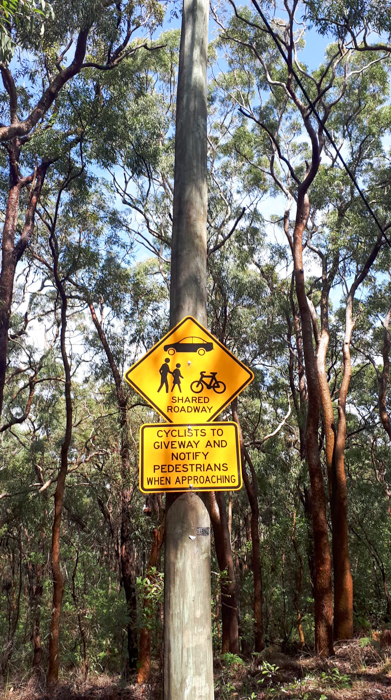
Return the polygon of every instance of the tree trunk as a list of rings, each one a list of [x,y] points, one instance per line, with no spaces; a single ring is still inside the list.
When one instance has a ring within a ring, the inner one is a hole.
[[[42,654],[40,624],[41,614],[41,606],[43,591],[42,579],[43,565],[32,562],[28,562],[27,568],[29,584],[29,603],[32,613],[32,625],[31,638],[33,649],[32,669],[36,674],[41,666]]]
[[[10,185],[2,237],[2,257],[0,279],[0,416],[2,416],[8,344],[8,333],[10,321],[14,282],[16,266],[29,242],[34,229],[34,222],[36,207],[42,188],[46,172],[51,162],[43,162],[34,174],[24,178],[19,177],[19,162],[20,151],[19,142],[9,144]],[[33,181],[25,214],[25,222],[22,234],[15,245],[15,239],[19,210],[19,205],[21,189]]]
[[[122,379],[101,323],[97,316],[93,303],[89,300],[88,302],[92,319],[109,363],[115,384],[120,426],[121,480],[122,484],[121,495],[121,572],[125,595],[128,615],[127,630],[128,662],[129,673],[137,670],[138,651],[136,625],[137,605],[135,556],[132,527],[130,515],[130,507],[134,489],[130,484],[131,473],[130,458],[130,451],[127,402]]]
[[[130,515],[130,506],[133,493],[133,489],[123,487],[121,493],[121,571],[126,600],[128,620],[127,621],[127,639],[129,671],[133,674],[137,669],[138,650],[136,625],[137,607],[136,584],[136,554],[132,534],[132,529]],[[127,473],[127,479],[129,479],[129,470]]]
[[[346,442],[346,404],[352,372],[350,350],[352,334],[355,322],[353,318],[353,303],[356,291],[367,275],[378,254],[383,240],[381,231],[360,273],[356,275],[347,297],[345,315],[345,329],[343,343],[343,372],[338,401],[338,423],[336,435],[331,400],[324,367],[328,341],[328,332],[327,309],[322,309],[322,316],[325,320],[322,324],[323,343],[321,335],[319,342],[319,373],[321,384],[321,394],[325,421],[326,443],[326,455],[330,477],[330,487],[331,511],[333,530],[334,598],[334,635],[336,639],[350,639],[353,635],[353,584],[350,566],[348,536],[348,515],[347,490],[344,457]],[[324,281],[322,297],[322,304],[326,305],[328,294],[327,287],[329,283]],[[336,270],[336,261],[333,266]],[[329,465],[331,458],[331,470]]]
[[[149,679],[151,658],[151,631],[149,627],[143,627],[140,634],[139,657],[137,683],[140,684],[146,683]],[[154,537],[149,558],[147,570],[147,575],[150,576],[152,569],[156,568],[159,560],[160,553],[164,538],[165,524],[165,519],[163,521],[159,528],[155,528],[153,533]],[[147,609],[147,601],[144,599],[144,609]]]
[[[304,360],[303,349],[303,343],[300,324],[300,319],[294,301],[293,291],[294,289],[294,272],[292,275],[292,282],[290,286],[290,302],[293,319],[296,343],[297,361],[297,369],[299,384],[299,401],[295,400],[295,405],[298,422],[300,445],[300,456],[303,461],[306,455],[305,434],[305,427],[307,407],[307,394],[305,380]],[[291,386],[294,386],[292,379]],[[295,398],[296,391],[293,395]]]
[[[305,645],[305,639],[302,624],[301,602],[303,578],[303,561],[296,539],[296,509],[294,512],[291,537],[291,541],[297,558],[299,567],[296,576],[296,585],[294,595],[294,605],[296,612],[296,620],[300,643],[302,649]]]
[[[350,343],[353,326],[352,313],[353,300],[348,297],[346,311],[346,323],[343,350],[343,357],[344,367],[338,402],[338,426],[334,453],[333,466],[332,499],[331,503],[333,530],[334,591],[334,633],[335,639],[350,639],[353,635],[353,585],[350,567],[348,539],[347,506],[347,491],[344,458],[346,439],[346,402],[351,376]]]
[[[332,539],[334,582],[334,639],[350,639],[353,635],[353,589],[349,558],[347,512],[347,494],[344,464],[344,454],[346,438],[346,422],[345,411],[339,401],[339,417],[337,429],[335,425],[334,412],[326,370],[326,359],[329,342],[329,319],[328,314],[330,289],[338,268],[339,254],[335,254],[329,275],[327,269],[327,260],[323,254],[319,252],[322,260],[321,328],[320,334],[315,310],[311,302],[308,302],[311,313],[316,344],[316,363],[322,408],[326,458],[332,526]],[[343,349],[344,367],[340,397],[344,403],[343,397],[345,393],[345,402],[351,374],[350,357],[351,318],[346,325]],[[349,306],[349,296],[346,304]]]
[[[263,630],[263,604],[262,573],[260,553],[259,520],[258,489],[257,480],[254,466],[250,456],[244,445],[243,437],[237,407],[237,398],[232,403],[232,411],[233,419],[238,425],[242,457],[242,472],[246,490],[250,505],[251,511],[251,533],[252,555],[252,564],[254,587],[254,601],[253,605],[254,617],[254,629],[255,651],[258,653],[262,651],[264,647]],[[246,461],[249,466],[251,471],[251,483],[246,470]]]
[[[331,563],[327,523],[325,491],[318,444],[318,431],[320,408],[320,394],[312,335],[312,322],[306,295],[302,254],[303,234],[309,215],[309,201],[307,191],[309,185],[306,181],[304,186],[299,186],[296,219],[293,240],[294,268],[296,288],[302,331],[308,398],[308,405],[305,437],[306,445],[306,455],[310,478],[311,488],[312,522],[313,527],[315,582],[314,590],[315,602],[315,644],[316,652],[323,655],[333,654],[332,621],[333,617]]]
[[[228,527],[228,521],[225,503],[224,494],[220,492],[210,492],[210,514],[214,535],[216,554],[221,574],[221,602],[222,624],[222,653],[230,652],[234,654],[239,654],[239,630],[235,575],[231,544]]]
[[[49,663],[47,679],[48,687],[54,686],[58,682],[59,664],[59,645],[60,621],[64,588],[64,578],[61,570],[60,557],[60,540],[62,513],[65,489],[65,484],[68,467],[68,462],[67,457],[68,451],[64,441],[61,451],[61,465],[56,487],[55,496],[55,513],[52,531],[51,560],[53,579],[53,591],[49,646]]]
[[[389,325],[391,317],[391,308],[385,318],[383,324],[383,346],[382,350],[383,362],[383,368],[379,378],[379,400],[378,404],[379,408],[379,412],[383,427],[391,441],[391,424],[386,404],[387,389],[389,380],[389,362],[390,342]]]
[[[14,252],[15,235],[18,217],[21,186],[18,170],[19,148],[15,148],[10,144],[9,159],[10,157],[10,188],[8,198],[2,237],[2,264],[0,278],[0,417],[2,413],[8,343],[8,332],[11,312],[11,308],[16,262]]]
[[[20,614],[20,605],[23,579],[22,574],[22,541],[20,531],[19,533],[18,543],[19,545],[18,587],[16,587],[15,555],[13,551],[12,556],[12,583],[9,589],[12,594],[12,598],[9,602],[8,621],[8,634],[7,643],[0,659],[0,671],[1,675],[5,675],[10,660],[14,651],[15,637],[18,626]]]
[[[65,376],[65,393],[66,423],[64,439],[61,449],[60,468],[57,481],[54,499],[54,520],[52,529],[51,560],[53,579],[53,594],[49,643],[49,662],[47,678],[47,683],[49,688],[53,687],[58,681],[59,665],[59,647],[60,621],[64,588],[64,579],[61,568],[60,557],[60,536],[66,477],[68,470],[68,455],[72,434],[72,413],[73,415],[71,392],[71,370],[68,358],[66,346],[67,310],[68,302],[64,287],[59,275],[58,264],[59,257],[57,240],[53,231],[48,239],[53,257],[53,267],[55,282],[61,301],[61,331],[60,335],[61,351]]]
[[[79,560],[79,550],[77,550],[75,564],[72,575],[72,596],[74,603],[78,621],[79,632],[82,644],[83,668],[83,673],[84,681],[88,680],[87,679],[89,667],[88,663],[87,650],[87,640],[86,633],[84,628],[82,615],[79,602],[76,586],[76,577]]]

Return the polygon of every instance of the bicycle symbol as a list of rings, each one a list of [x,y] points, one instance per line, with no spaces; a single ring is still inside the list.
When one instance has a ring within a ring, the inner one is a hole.
[[[220,394],[225,392],[226,388],[225,383],[216,379],[217,372],[210,372],[208,375],[207,372],[201,371],[199,379],[191,383],[190,388],[193,393],[201,393],[205,387],[207,389],[212,389],[215,393]]]

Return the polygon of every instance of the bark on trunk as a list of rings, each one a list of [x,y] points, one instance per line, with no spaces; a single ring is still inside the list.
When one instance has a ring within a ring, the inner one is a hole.
[[[31,638],[33,650],[32,668],[35,673],[39,671],[42,659],[41,634],[40,630],[41,608],[41,604],[43,592],[42,577],[43,569],[43,565],[29,562],[27,567],[29,586],[29,602],[32,613],[32,625]]]
[[[19,548],[18,577],[18,584],[16,587],[16,570],[15,553],[12,554],[12,584],[8,589],[12,594],[12,598],[9,602],[8,617],[8,634],[7,641],[0,660],[0,672],[3,676],[6,674],[7,668],[13,654],[15,642],[15,637],[18,626],[20,614],[20,607],[23,577],[22,576],[22,541],[20,531],[18,540]]]
[[[309,202],[307,191],[309,184],[307,177],[304,184],[299,187],[296,218],[293,240],[294,269],[296,288],[302,331],[308,398],[308,406],[305,438],[306,442],[306,454],[311,486],[312,524],[313,528],[315,581],[314,589],[315,603],[315,644],[316,652],[323,655],[329,655],[333,653],[332,619],[333,615],[332,595],[331,562],[326,511],[325,491],[318,444],[318,432],[320,409],[320,395],[315,356],[312,339],[312,321],[306,295],[302,254],[303,234],[309,215]],[[311,177],[315,177],[318,165],[315,161]],[[314,152],[313,160],[318,155]]]
[[[9,328],[16,266],[28,244],[34,229],[34,222],[36,207],[42,188],[46,172],[51,162],[44,162],[40,165],[35,174],[21,179],[19,172],[19,162],[20,151],[19,142],[9,144],[10,186],[2,237],[2,255],[0,279],[0,416],[2,416],[8,344],[8,332]],[[15,239],[18,216],[21,189],[31,183],[33,183],[30,193],[25,215],[25,223],[21,237],[15,245]]]
[[[339,257],[338,253],[334,258],[331,270],[328,275],[326,258],[321,253],[322,263],[321,327],[320,333],[315,310],[310,301],[309,303],[317,349],[316,354],[316,363],[322,408],[326,458],[332,526],[332,538],[334,585],[334,639],[350,639],[353,635],[353,587],[349,557],[347,511],[347,492],[344,462],[344,454],[346,438],[346,417],[345,412],[346,398],[351,375],[350,352],[350,342],[352,327],[352,320],[348,310],[351,306],[349,296],[347,302],[347,312],[343,350],[344,369],[340,392],[338,413],[339,417],[337,431],[335,426],[334,413],[326,370],[326,359],[329,342],[329,322],[328,313],[330,288],[338,268]]]
[[[17,144],[10,144],[9,152],[10,170],[10,185],[2,237],[2,264],[0,278],[0,417],[2,413],[8,343],[8,332],[10,319],[13,288],[16,264],[15,253],[15,235],[18,216],[21,187],[18,164],[20,149]]]
[[[107,357],[115,384],[120,426],[121,454],[121,478],[122,482],[121,497],[121,571],[128,613],[127,631],[128,665],[129,673],[137,670],[138,649],[136,626],[137,606],[135,552],[133,541],[132,525],[130,515],[130,508],[134,490],[130,483],[131,476],[129,430],[128,423],[127,402],[122,379],[101,323],[97,316],[93,303],[88,301],[92,319]]]
[[[389,362],[390,342],[389,325],[391,317],[391,308],[385,318],[383,324],[383,346],[382,350],[383,362],[383,368],[379,378],[379,412],[382,424],[391,441],[391,424],[387,409],[386,402],[387,390],[389,379]]]
[[[84,627],[82,614],[80,608],[79,599],[76,586],[76,579],[77,571],[79,560],[79,550],[77,550],[75,564],[72,575],[72,596],[77,614],[79,632],[82,644],[82,648],[83,666],[82,666],[84,681],[87,679],[89,668],[87,653],[87,640],[86,633]]]
[[[346,418],[346,405],[349,387],[352,374],[350,349],[352,334],[354,326],[353,305],[355,294],[359,286],[364,280],[377,256],[382,244],[382,234],[380,233],[360,273],[357,274],[347,296],[345,315],[345,329],[343,343],[343,371],[338,402],[338,424],[335,432],[333,409],[325,368],[325,363],[329,337],[328,328],[328,299],[330,287],[338,265],[338,257],[334,258],[330,276],[327,278],[326,262],[323,257],[321,312],[321,333],[317,339],[317,367],[320,386],[326,441],[326,458],[329,477],[329,487],[333,535],[332,540],[334,576],[334,639],[350,639],[353,635],[353,584],[350,566],[348,536],[348,513],[347,488],[344,457],[345,453],[347,425]],[[317,325],[314,324],[315,336],[317,332]]]
[[[234,654],[239,654],[239,629],[235,574],[225,501],[223,493],[219,492],[210,492],[210,514],[214,535],[216,554],[221,574],[221,603],[222,625],[222,653],[230,652]]]
[[[130,506],[133,493],[133,489],[127,488],[123,488],[121,494],[121,568],[122,578],[125,594],[128,615],[127,628],[127,641],[129,670],[132,674],[137,668],[138,650],[136,625],[137,607],[136,584],[136,553],[132,536],[132,528],[130,516]],[[129,479],[129,469],[127,472],[127,479]]]
[[[255,650],[257,653],[262,651],[264,647],[263,628],[263,604],[262,573],[260,553],[259,520],[258,491],[257,479],[254,466],[250,456],[244,445],[242,432],[237,407],[237,398],[232,403],[232,410],[233,420],[238,424],[242,457],[242,472],[246,490],[250,505],[251,511],[251,533],[252,555],[252,564],[254,587],[254,600],[253,604],[254,620],[254,634]],[[246,470],[246,461],[249,466],[251,473],[251,482]]]
[[[140,684],[146,683],[149,679],[151,662],[151,629],[148,627],[143,627],[140,634],[139,655],[139,667],[137,679],[137,683]],[[164,519],[159,528],[155,528],[153,533],[154,537],[149,558],[147,570],[147,575],[151,575],[152,569],[157,567],[159,559],[160,553],[164,538],[165,525],[165,521]],[[143,601],[145,611],[147,606],[147,601]]]
[[[315,580],[314,545],[312,529],[312,507],[310,490],[306,485],[301,490],[299,483],[297,486],[300,502],[302,503],[306,526],[307,534],[307,545],[306,549],[308,566],[310,575],[310,580],[312,591],[313,592],[315,588]]]
[[[293,292],[294,288],[294,272],[292,275],[292,282],[290,288],[290,302],[294,326],[296,343],[297,363],[297,369],[299,384],[299,401],[295,400],[295,405],[298,421],[300,444],[300,455],[302,460],[305,459],[306,452],[305,435],[305,429],[307,406],[307,393],[305,379],[303,343],[300,324],[300,320],[294,300]]]
[[[300,645],[303,649],[305,645],[305,640],[302,622],[301,603],[303,576],[303,560],[296,539],[296,509],[293,516],[293,519],[291,539],[298,562],[299,567],[296,576],[296,586],[294,594],[294,605],[296,612],[296,620],[299,637]]]
[[[347,490],[344,457],[346,440],[346,401],[351,377],[350,340],[353,327],[352,312],[353,300],[347,299],[346,322],[343,350],[344,368],[338,403],[338,426],[334,454],[331,510],[332,514],[333,532],[334,589],[334,639],[349,639],[353,637],[353,584],[350,567],[348,539],[347,506]]]
[[[60,621],[64,588],[64,579],[61,568],[60,557],[60,544],[61,526],[66,478],[68,470],[68,454],[72,436],[72,417],[73,411],[71,393],[71,371],[66,346],[67,314],[68,302],[64,286],[60,278],[58,267],[59,254],[57,241],[53,232],[49,238],[49,242],[53,258],[53,269],[55,282],[61,301],[61,331],[60,336],[61,352],[65,377],[65,392],[66,423],[64,439],[61,449],[60,468],[57,481],[54,499],[54,519],[52,531],[51,560],[53,579],[53,594],[49,644],[49,662],[47,678],[47,683],[49,688],[53,687],[58,681],[59,665],[59,649]]]

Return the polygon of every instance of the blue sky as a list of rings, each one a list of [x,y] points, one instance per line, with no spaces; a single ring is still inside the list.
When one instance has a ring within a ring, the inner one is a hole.
[[[313,29],[306,31],[305,41],[306,40],[305,48],[300,53],[299,58],[301,62],[307,65],[309,69],[316,69],[323,60],[326,47],[330,43],[330,39],[320,35]],[[282,215],[285,208],[285,197],[281,195],[277,197],[267,197],[260,203],[259,207],[266,219],[270,219],[273,215]],[[154,38],[157,38],[161,31],[177,29],[181,27],[181,16],[174,18],[170,17],[168,12],[167,17],[162,27],[156,30]],[[211,13],[209,25],[209,40],[212,41],[216,38],[219,28],[213,19]],[[136,245],[136,259],[141,260],[150,257],[151,253],[146,250],[142,245]],[[281,231],[277,232],[275,226],[269,225],[271,241],[275,240],[276,234],[278,242],[282,242],[281,237]],[[223,57],[219,57],[219,64],[220,70],[225,70],[226,66]],[[250,0],[247,2],[239,2],[238,5],[251,5]],[[282,17],[287,14],[282,10],[276,14]],[[300,11],[297,16],[300,20]]]

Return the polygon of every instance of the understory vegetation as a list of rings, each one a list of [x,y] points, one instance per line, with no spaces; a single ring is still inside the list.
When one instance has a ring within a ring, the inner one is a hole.
[[[255,374],[254,382],[218,417],[240,425],[243,489],[209,494],[212,531],[212,625],[216,700],[344,700],[391,699],[391,473],[389,395],[391,292],[390,40],[391,8],[368,0],[285,0],[281,7],[266,3],[212,3],[213,36],[209,45],[208,140],[208,330]],[[22,699],[162,698],[165,502],[161,494],[143,495],[138,488],[140,426],[161,419],[124,380],[125,371],[168,332],[176,93],[180,35],[178,3],[56,0],[44,3],[5,3],[0,11],[0,74],[0,208],[3,225],[0,292],[0,697]]]

